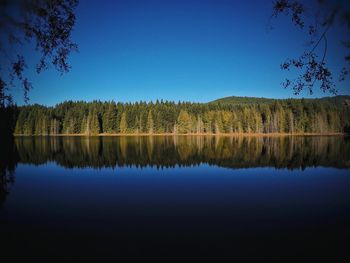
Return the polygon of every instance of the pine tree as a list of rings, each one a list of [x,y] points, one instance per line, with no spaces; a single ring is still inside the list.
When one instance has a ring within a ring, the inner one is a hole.
[[[187,111],[183,110],[180,110],[179,117],[178,115],[177,122],[177,128],[179,133],[187,133],[191,132],[191,118]]]
[[[251,131],[251,124],[250,111],[249,109],[245,107],[243,110],[242,119],[242,124],[243,132],[248,133],[252,132]]]
[[[137,115],[135,118],[133,131],[136,133],[140,133],[140,121]]]
[[[221,112],[216,112],[215,117],[216,115],[215,120],[215,133],[218,134],[223,132],[223,124],[222,119]]]
[[[92,111],[89,119],[90,121],[90,129],[91,135],[98,135],[100,132],[100,125],[98,116],[97,111],[96,109],[92,109],[94,110]]]
[[[139,123],[138,132],[141,133],[143,132],[143,127],[142,116],[140,116],[139,121]]]
[[[120,133],[127,133],[128,131],[127,117],[126,112],[123,112],[121,116],[120,125],[119,124]]]
[[[106,133],[112,133],[116,132],[117,114],[114,103],[109,103],[107,110],[104,112],[103,117],[103,132]]]
[[[196,131],[196,133],[203,133],[204,131],[204,124],[202,120],[201,116],[197,116]]]
[[[286,132],[290,133],[294,133],[294,119],[293,112],[290,110],[289,109],[286,113]]]
[[[90,128],[89,130],[90,124],[88,121],[88,117],[84,114],[80,130],[81,132],[81,134],[89,135],[90,133]]]
[[[54,135],[58,135],[59,133],[60,124],[58,120],[56,118],[52,118],[54,119],[51,119],[50,126],[50,134]]]
[[[152,112],[153,111],[149,110],[147,120],[147,131],[149,134],[153,134],[154,130],[154,123],[153,119]]]
[[[45,136],[49,134],[49,119],[47,115],[45,113],[45,115],[42,119],[42,129],[41,134]]]

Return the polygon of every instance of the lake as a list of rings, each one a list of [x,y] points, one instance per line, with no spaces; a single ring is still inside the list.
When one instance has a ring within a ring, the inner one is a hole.
[[[341,136],[225,137],[217,136],[137,136],[131,137],[18,137],[1,148],[0,230],[2,245],[1,253],[3,257],[34,259],[89,259],[102,260],[106,258],[132,262],[159,259],[164,262],[209,259],[215,262],[219,261],[279,259],[284,261],[306,259],[310,260],[325,259],[337,261],[341,258],[349,259],[350,219],[350,138]]]

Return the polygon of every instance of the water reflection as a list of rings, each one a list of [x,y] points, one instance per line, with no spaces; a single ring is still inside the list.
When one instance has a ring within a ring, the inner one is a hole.
[[[8,141],[4,141],[1,146],[0,155],[0,208],[9,193],[9,189],[12,184],[13,184],[14,180],[14,176],[16,165],[18,161],[18,156],[15,145],[14,144],[12,140]]]
[[[163,168],[200,165],[202,163],[230,168],[269,167],[295,169],[318,166],[344,168],[350,168],[350,141],[349,137],[331,136],[297,137],[293,136],[277,137],[229,137],[207,136],[155,136],[153,137],[21,137],[15,139],[15,144],[19,157],[19,162],[39,165],[51,161],[68,168],[87,167],[99,168],[106,167],[118,167],[129,166],[144,167],[149,166]]]
[[[160,137],[20,137],[0,148],[1,187],[0,192],[0,231],[2,240],[6,240],[3,251],[12,257],[41,258],[60,258],[63,262],[73,258],[78,260],[111,258],[124,262],[154,261],[155,254],[164,261],[187,261],[189,253],[195,262],[199,255],[218,261],[223,257],[234,261],[238,256],[252,262],[257,259],[274,257],[283,262],[286,256],[300,259],[302,254],[308,254],[313,262],[316,256],[334,261],[334,255],[345,259],[350,229],[350,202],[349,198],[350,180],[348,173],[350,165],[350,140],[346,137],[188,137]],[[171,167],[175,169],[138,169],[151,166],[156,168]],[[104,167],[118,167],[118,172],[111,169],[99,169]],[[303,170],[303,167],[328,166]],[[235,168],[272,167],[253,169],[237,169]],[[89,166],[100,170],[80,169]],[[12,185],[15,173],[16,181]]]

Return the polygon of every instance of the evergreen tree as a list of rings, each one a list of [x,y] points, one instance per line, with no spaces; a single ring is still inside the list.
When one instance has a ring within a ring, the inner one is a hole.
[[[89,118],[88,118],[90,122],[90,131],[91,135],[98,135],[100,132],[100,125],[98,116],[97,111],[98,110],[94,109],[93,110],[91,113]]]
[[[140,121],[137,115],[135,118],[133,131],[136,133],[140,133]]]
[[[196,133],[203,133],[204,131],[204,124],[202,120],[201,116],[197,116],[196,129]]]
[[[154,123],[153,119],[152,112],[153,111],[149,110],[147,120],[147,131],[149,134],[153,134],[154,130]]]
[[[127,133],[128,131],[127,117],[126,112],[123,112],[121,116],[120,125],[119,124],[120,133]]]
[[[177,129],[178,133],[187,133],[191,132],[191,118],[187,111],[183,110],[180,110],[179,117],[178,115],[177,122]]]
[[[117,114],[114,103],[109,103],[107,110],[104,112],[103,117],[103,122],[102,120],[103,126],[103,132],[106,133],[114,133],[116,132]]]

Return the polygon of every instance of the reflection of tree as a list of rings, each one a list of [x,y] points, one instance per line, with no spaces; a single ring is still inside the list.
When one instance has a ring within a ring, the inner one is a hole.
[[[250,167],[266,167],[287,168],[291,169],[312,166],[329,166],[343,168],[349,168],[350,139],[346,137],[328,137],[324,136],[306,137],[287,136],[283,137],[252,137],[186,136],[153,136],[149,137],[96,137],[92,138],[66,137],[40,137],[35,138],[31,137],[16,138],[15,142],[21,162],[25,163],[40,164],[50,161],[54,161],[65,167],[93,167],[97,168],[104,167],[129,166],[134,165],[138,167],[152,166],[159,167],[172,167],[176,165],[187,166],[203,163],[225,167],[235,168]]]
[[[10,185],[14,182],[14,173],[15,169],[18,159],[18,157],[16,153],[16,150],[12,141],[8,140],[8,141],[3,142],[1,147],[0,150],[0,206],[2,205],[6,198],[6,197],[9,193],[9,189]]]
[[[180,162],[185,162],[189,159],[192,154],[193,156],[193,151],[194,151],[198,150],[195,147],[196,143],[195,145],[192,145],[192,140],[191,140],[187,143],[179,143],[177,147],[177,151],[179,158]]]
[[[147,136],[147,144],[145,145],[147,150],[148,155],[147,155],[150,161],[152,158],[153,154],[153,150],[154,140],[153,136],[149,136],[148,138]]]

